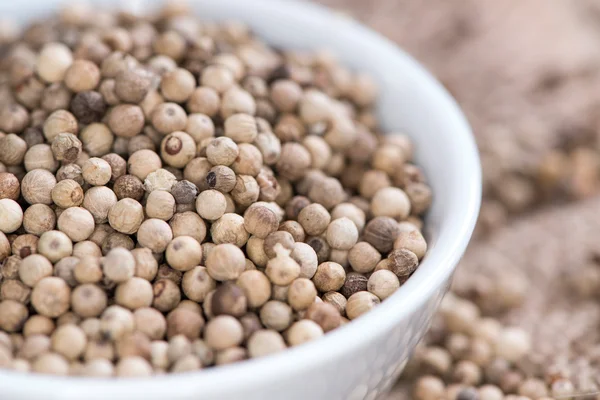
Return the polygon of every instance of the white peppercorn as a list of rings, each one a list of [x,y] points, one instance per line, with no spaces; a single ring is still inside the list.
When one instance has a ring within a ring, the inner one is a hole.
[[[216,350],[224,350],[241,344],[243,337],[243,329],[241,323],[236,318],[226,315],[221,315],[212,319],[207,323],[204,334],[204,339],[210,347]]]
[[[91,157],[98,157],[109,153],[114,141],[114,136],[106,124],[98,123],[92,123],[84,128],[79,135],[79,140],[81,140],[84,149]]]
[[[244,347],[232,347],[227,349],[217,352],[215,359],[215,365],[222,365],[240,361],[244,360],[248,358],[247,351]]]
[[[169,279],[160,279],[155,281],[153,285],[154,299],[152,305],[155,308],[161,311],[166,312],[175,308],[181,300],[181,294],[179,288],[176,283]]]
[[[66,312],[69,308],[71,291],[69,287],[61,278],[53,277],[44,277],[34,287],[31,296],[31,303],[35,310],[40,314],[47,317],[55,318]]]
[[[119,97],[124,102],[137,104],[143,101],[149,91],[152,84],[151,74],[139,68],[132,68],[130,69],[125,69],[116,74],[114,81],[115,82],[114,91],[115,95]]]
[[[294,323],[289,329],[286,333],[286,337],[287,341],[290,346],[296,346],[318,338],[323,335],[323,330],[318,324],[311,320],[304,319]]]
[[[19,196],[20,192],[20,185],[19,180],[14,174],[7,172],[0,172],[0,199],[8,199],[17,200]]]
[[[15,201],[11,199],[0,199],[0,231],[6,233],[10,233],[15,231],[21,226],[24,217],[23,212],[20,205]]]
[[[83,207],[70,207],[63,211],[58,219],[57,224],[58,228],[68,236],[74,242],[79,242],[88,239],[94,231],[95,225],[94,219],[91,213]]]
[[[118,232],[114,232],[109,234],[102,244],[102,252],[105,256],[110,250],[119,247],[123,248],[127,250],[132,250],[135,245],[132,238],[124,234]]]
[[[7,135],[0,138],[0,162],[8,166],[15,166],[21,164],[27,151],[27,143],[20,137],[13,133]]]
[[[168,101],[172,101],[178,103],[186,102],[190,97],[196,86],[196,81],[193,75],[187,70],[182,68],[178,68],[165,73],[162,77],[160,89],[164,98]]]
[[[141,180],[145,180],[150,173],[155,171],[162,167],[162,163],[160,158],[153,150],[143,149],[135,152],[136,153],[131,154],[127,162],[127,166],[128,172]]]
[[[348,298],[346,309],[346,314],[350,320],[352,320],[369,311],[374,307],[380,303],[380,299],[372,293],[365,291],[359,291]]]
[[[226,213],[211,225],[211,235],[214,243],[217,244],[230,243],[240,247],[244,246],[249,238],[249,234],[246,230],[244,224],[244,218],[238,214],[232,213]]]
[[[150,193],[146,199],[146,204],[145,211],[148,218],[154,218],[166,221],[172,218],[176,207],[175,200],[172,195],[168,192],[160,190],[155,190]]]
[[[235,79],[232,73],[229,69],[224,66],[218,65],[210,65],[205,68],[202,72],[200,82],[203,87],[208,87],[213,89],[219,93],[223,93],[233,85]]]
[[[149,193],[156,191],[160,191],[171,192],[171,190],[177,181],[177,177],[166,169],[160,168],[154,171],[150,172],[146,177],[144,181],[144,189]]]
[[[209,274],[212,278],[218,281],[237,279],[245,269],[245,258],[243,252],[236,246],[232,244],[227,243],[223,244],[220,244],[211,250],[206,259],[206,267]]]
[[[120,305],[129,309],[133,310],[144,307],[149,307],[153,301],[153,288],[150,282],[142,278],[136,277],[132,277],[116,286],[115,299],[116,304]]]
[[[317,270],[318,262],[317,255],[312,247],[305,243],[295,242],[293,248],[289,256],[293,259],[299,264],[300,268],[300,273],[299,277],[302,278],[312,279]]]
[[[96,317],[100,315],[106,308],[108,302],[106,293],[99,287],[93,284],[85,284],[77,286],[72,292],[71,297],[71,307],[74,312],[80,316],[85,318]]]
[[[314,203],[302,208],[298,215],[298,221],[302,226],[307,234],[315,236],[319,235],[325,231],[329,225],[331,220],[331,217],[329,213],[321,204]]]
[[[108,214],[108,219],[110,226],[119,232],[126,234],[132,234],[137,232],[144,219],[144,214],[142,205],[134,199],[129,198],[125,198],[120,200],[111,207]]]
[[[206,149],[206,156],[209,162],[215,165],[220,165],[229,166],[235,161],[239,154],[239,148],[233,140],[227,137],[218,137],[211,140]]]
[[[390,263],[389,266],[392,272],[393,272],[401,279],[409,276],[415,271],[418,266],[418,259],[416,255],[412,252],[406,249],[401,249],[397,250],[393,250],[388,256],[388,259]]]
[[[153,111],[151,119],[152,125],[156,130],[164,135],[177,131],[183,131],[187,124],[187,115],[182,107],[177,104],[169,102],[165,102],[158,105]]]
[[[416,255],[419,260],[423,258],[427,250],[427,244],[423,236],[419,230],[414,230],[407,232],[400,232],[397,237],[394,243],[394,249],[406,249],[412,252]]]
[[[531,347],[530,337],[526,332],[519,328],[508,327],[504,329],[500,334],[494,343],[495,347],[495,351],[497,355],[509,361],[516,362],[527,353]]]
[[[410,213],[411,203],[408,196],[406,194],[402,189],[393,187],[386,187],[378,190],[374,195],[371,201],[371,211],[374,216],[384,216],[401,219],[405,219]]]
[[[367,290],[377,296],[380,300],[384,300],[392,294],[399,288],[400,284],[397,276],[393,272],[385,270],[376,271],[369,277],[367,285]]]
[[[149,248],[154,252],[161,252],[165,251],[169,242],[174,238],[169,224],[159,219],[152,218],[144,221],[140,226],[137,233],[138,242],[143,246]]]
[[[257,201],[260,194],[260,188],[255,178],[251,176],[247,175],[238,175],[236,178],[236,183],[233,189],[230,194],[236,204],[238,204],[243,207],[247,207],[253,203]]]
[[[54,331],[51,337],[52,349],[53,351],[69,360],[73,360],[79,357],[83,352],[87,343],[87,339],[83,331],[77,326],[68,324],[60,326]]]
[[[58,182],[51,191],[51,196],[54,204],[62,208],[76,207],[82,204],[84,197],[84,192],[79,183],[71,179],[65,179]]]
[[[57,170],[59,165],[53,154],[50,146],[46,144],[36,144],[29,148],[25,154],[23,162],[26,171],[31,171],[35,169],[44,169],[53,173]]]
[[[167,247],[165,255],[167,261],[172,268],[185,272],[200,264],[202,259],[202,249],[199,242],[193,238],[188,236],[179,236],[172,240]]]
[[[295,279],[299,277],[300,273],[300,265],[290,257],[290,251],[284,247],[281,243],[274,244],[273,251],[275,252],[276,256],[268,261],[265,271],[266,274],[273,283],[277,285],[284,286],[288,285]]]
[[[84,366],[83,371],[83,375],[93,377],[104,377],[102,378],[110,377],[114,375],[114,369],[113,365],[110,361],[103,359],[94,359],[87,362]]]
[[[69,367],[68,361],[63,357],[55,353],[49,352],[41,355],[32,362],[31,368],[33,372],[49,374],[56,375],[68,375]]]
[[[348,218],[344,217],[332,221],[328,226],[326,235],[328,243],[333,249],[344,250],[350,250],[355,245],[358,238],[358,230],[355,224]]]
[[[39,335],[31,335],[25,338],[21,347],[19,350],[18,357],[28,360],[33,360],[38,356],[47,352],[50,350],[51,342],[49,337],[44,335]]]
[[[74,61],[64,73],[64,81],[66,86],[73,92],[81,92],[95,89],[99,83],[100,79],[100,71],[97,65],[91,61],[78,59]]]
[[[110,209],[117,203],[117,198],[114,192],[110,188],[103,186],[96,186],[89,189],[85,192],[83,203],[83,207],[89,211],[92,215],[96,224],[101,224],[107,222]]]
[[[291,307],[285,303],[280,301],[272,300],[263,305],[260,310],[260,320],[266,328],[275,330],[280,332],[288,328],[293,321],[293,313]]]
[[[117,136],[125,138],[131,138],[143,131],[145,118],[142,110],[139,106],[131,104],[119,104],[110,110],[108,115],[107,124],[111,131]]]
[[[72,242],[66,234],[60,231],[51,230],[43,233],[38,242],[38,253],[44,256],[52,262],[56,262],[63,258],[71,255],[73,247]]]
[[[49,83],[58,82],[62,81],[65,77],[67,71],[73,62],[73,56],[70,49],[62,43],[55,42],[51,42],[44,45],[40,52],[36,61],[36,72],[43,80]]]
[[[398,223],[393,219],[389,217],[374,217],[366,226],[363,235],[364,240],[370,244],[381,253],[387,253],[393,248],[393,244],[399,233]]]
[[[144,358],[137,356],[131,356],[120,359],[116,366],[115,371],[115,375],[121,377],[135,377],[150,376],[152,373],[152,369],[150,365]]]
[[[82,166],[82,175],[84,180],[91,185],[97,186],[101,186],[107,184],[110,180],[112,175],[112,171],[109,163],[104,160],[100,158],[92,157],[84,162]]]
[[[21,261],[19,268],[19,279],[25,284],[30,287],[34,287],[39,281],[45,277],[51,276],[53,272],[53,269],[52,265],[48,259],[41,255],[37,254],[32,254]]]
[[[21,182],[21,192],[25,200],[30,204],[45,204],[47,205],[52,204],[51,192],[56,184],[56,178],[52,173],[44,169],[35,169],[28,172],[23,178]]]
[[[340,265],[334,262],[324,262],[319,265],[312,280],[318,290],[324,292],[338,290],[342,287],[346,278],[346,274],[344,268]]]
[[[161,143],[161,157],[166,164],[177,168],[182,168],[186,166],[190,160],[194,158],[196,154],[196,145],[194,139],[187,133],[180,131],[176,131],[165,136]]]
[[[29,314],[26,306],[19,302],[14,300],[4,300],[0,302],[0,315],[2,315],[2,319],[0,321],[0,329],[7,332],[17,332],[21,330]]]
[[[341,316],[345,315],[345,311],[347,300],[345,296],[338,292],[332,291],[325,293],[322,297],[323,303],[328,303],[334,306],[337,310],[340,315]]]
[[[250,336],[247,343],[248,353],[251,358],[261,357],[284,350],[286,347],[285,343],[281,335],[277,332],[273,330],[258,330]]]
[[[261,239],[266,238],[271,233],[277,231],[279,220],[276,214],[269,208],[265,204],[261,204],[261,202],[258,202],[251,205],[244,213],[244,226],[247,232]]]
[[[247,300],[248,304],[251,308],[256,308],[260,307],[270,299],[271,295],[271,284],[268,278],[263,272],[256,270],[250,270],[242,273],[237,279],[236,283],[243,291]]]

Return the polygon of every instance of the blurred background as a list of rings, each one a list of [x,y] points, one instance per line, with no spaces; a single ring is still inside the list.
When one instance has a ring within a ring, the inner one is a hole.
[[[476,235],[454,280],[453,293],[478,305],[482,313],[510,326],[519,326],[531,335],[531,347],[526,356],[512,367],[521,383],[529,378],[545,382],[550,388],[559,379],[565,385],[573,384],[573,392],[590,394],[581,398],[595,398],[600,382],[600,199],[597,195],[599,186],[600,113],[600,0],[515,0],[493,1],[465,0],[320,0],[325,4],[365,23],[396,42],[428,67],[457,99],[471,122],[480,149],[484,173],[484,200]],[[408,391],[419,375],[432,373],[451,383],[450,370],[427,368],[410,368],[389,399],[413,398]],[[448,350],[448,333],[441,318],[435,322],[426,344]],[[477,384],[490,383],[484,367]]]

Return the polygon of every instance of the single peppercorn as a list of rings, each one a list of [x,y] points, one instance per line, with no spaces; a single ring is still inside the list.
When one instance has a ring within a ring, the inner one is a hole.
[[[407,277],[415,271],[418,265],[418,257],[412,252],[406,249],[400,249],[398,250],[394,250],[388,255],[388,259],[390,262],[390,267],[391,271],[395,273],[399,278]]]
[[[144,193],[144,189],[142,181],[137,177],[133,175],[123,175],[114,181],[113,189],[116,196],[119,200],[123,199],[128,198],[139,201],[143,197]]]
[[[166,164],[177,168],[185,167],[196,155],[196,145],[193,138],[185,132],[179,131],[175,131],[166,136],[161,143],[161,157]]]
[[[56,216],[52,208],[44,204],[34,204],[26,209],[23,215],[23,227],[27,233],[38,235],[42,235],[43,233],[54,229],[56,221]]]
[[[158,105],[154,110],[152,114],[151,121],[154,128],[159,132],[165,135],[177,131],[183,131],[187,124],[187,115],[184,109],[174,103],[166,102]]]
[[[51,192],[56,184],[56,178],[52,173],[44,169],[35,169],[28,172],[23,178],[21,182],[21,192],[25,200],[30,204],[52,204]]]
[[[139,106],[130,104],[121,104],[116,106],[109,111],[107,124],[113,133],[117,136],[126,138],[130,138],[140,133],[144,126],[144,122],[145,118],[142,110]]]
[[[6,233],[10,233],[15,231],[21,226],[24,217],[23,212],[20,205],[15,201],[11,199],[0,199],[0,231]]]
[[[177,204],[189,204],[194,202],[198,193],[198,189],[194,184],[186,180],[182,180],[175,183],[171,188],[171,192]]]
[[[72,242],[66,234],[60,231],[53,230],[42,233],[38,242],[38,253],[46,257],[50,262],[56,262],[63,258],[71,255],[73,247]]]
[[[180,236],[173,239],[166,248],[165,256],[167,261],[171,267],[181,271],[188,271],[201,263],[202,257],[202,249],[199,242],[193,238],[188,236]]]
[[[211,299],[211,314],[215,316],[222,315],[230,315],[236,317],[240,317],[246,313],[247,309],[247,299],[243,290],[237,285],[230,283],[225,283],[215,290]]]
[[[314,236],[307,239],[307,244],[312,248],[315,253],[317,257],[317,262],[324,262],[329,259],[331,250],[326,240],[318,236]]]
[[[109,165],[111,170],[111,175],[110,182],[115,182],[119,177],[123,176],[126,172],[126,168],[127,168],[125,159],[119,155],[115,153],[110,153],[102,156],[102,160],[106,161]]]
[[[351,272],[347,274],[345,282],[340,291],[346,298],[348,298],[355,293],[361,291],[367,291],[367,285],[368,279],[363,275],[359,273],[355,272]]]
[[[327,262],[319,264],[317,268],[316,272],[312,279],[319,291],[324,292],[335,290],[339,290],[343,285],[346,278],[346,274],[344,269],[341,265],[334,262]]]
[[[311,320],[307,319],[303,319],[294,323],[289,329],[286,333],[286,340],[290,346],[296,346],[321,337],[324,333],[322,328],[318,324]]]
[[[85,284],[77,286],[72,292],[71,297],[71,309],[80,316],[85,318],[96,317],[100,315],[106,308],[108,302],[106,293],[100,287],[93,284]]]
[[[206,176],[206,183],[208,187],[212,189],[217,190],[223,193],[227,193],[231,192],[234,188],[236,184],[236,175],[234,171],[230,168],[222,165],[218,165],[210,169]]]
[[[20,184],[18,178],[13,174],[6,172],[0,172],[0,199],[8,199],[17,200],[19,196],[20,192]]]
[[[236,245],[225,243],[227,244],[220,244],[211,250],[206,259],[206,265],[209,275],[214,279],[218,281],[237,279],[245,269],[245,258],[243,253]]]
[[[120,71],[115,77],[115,85],[114,89],[115,95],[119,97],[124,102],[136,104],[140,103],[146,96],[149,91],[152,84],[151,74],[139,68],[133,68]]]
[[[16,332],[20,330],[24,324],[28,316],[28,312],[26,306],[15,300],[4,300],[0,302],[0,313],[3,317],[0,321],[0,329],[7,332]]]
[[[176,210],[175,198],[168,192],[160,190],[157,190],[150,192],[146,199],[146,204],[145,211],[148,218],[155,218],[167,221],[172,217]]]
[[[380,303],[380,301],[378,297],[366,291],[360,291],[353,294],[348,300],[346,308],[346,313],[349,319],[352,320],[367,312]]]
[[[91,156],[96,157],[102,156],[110,152],[114,142],[114,136],[108,126],[102,123],[91,123],[82,130],[79,137],[83,145],[83,149]]]
[[[71,100],[69,109],[73,114],[81,123],[88,124],[99,122],[106,112],[107,106],[101,93],[91,90],[87,91],[81,91],[75,94]]]
[[[393,248],[393,244],[400,232],[399,231],[398,223],[393,219],[389,217],[374,217],[366,226],[363,235],[365,241],[369,243],[381,253],[387,253]]]
[[[66,283],[61,278],[53,277],[44,277],[34,287],[31,296],[31,301],[32,305],[39,314],[53,318],[60,316],[68,310],[70,302],[70,289]]]

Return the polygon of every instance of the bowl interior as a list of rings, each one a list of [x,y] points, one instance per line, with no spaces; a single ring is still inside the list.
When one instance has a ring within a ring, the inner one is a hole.
[[[194,381],[206,387],[216,387],[231,384],[234,373],[236,385],[248,384],[261,378],[295,371],[301,366],[310,367],[327,353],[332,357],[351,348],[354,343],[390,328],[425,301],[448,280],[463,253],[470,237],[478,214],[481,191],[481,176],[478,155],[468,124],[453,99],[421,66],[387,40],[351,20],[315,5],[294,1],[253,0],[191,0],[196,15],[206,19],[237,19],[249,23],[256,33],[273,45],[283,48],[312,49],[328,49],[338,56],[341,62],[357,70],[369,73],[378,81],[381,89],[377,110],[379,117],[387,131],[405,133],[412,137],[416,146],[416,163],[423,167],[434,192],[434,201],[426,221],[426,232],[430,247],[428,254],[417,271],[400,290],[370,313],[315,342],[274,356],[192,374],[154,378],[143,383],[149,396],[161,386],[168,385],[173,389],[193,375]],[[21,385],[29,391],[42,394],[68,387],[74,391],[118,393],[137,380],[107,382],[90,379],[69,379],[38,376],[34,377],[0,371],[0,381]],[[0,1],[0,15],[25,21],[46,15],[63,2],[59,0],[30,0],[25,2]],[[144,11],[159,1],[134,0],[126,4],[128,9]],[[97,4],[114,6],[121,2],[117,0],[96,0]]]

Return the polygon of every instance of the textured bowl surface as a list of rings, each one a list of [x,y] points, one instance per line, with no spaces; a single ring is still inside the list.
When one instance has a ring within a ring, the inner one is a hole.
[[[286,399],[337,400],[374,399],[389,389],[403,368],[413,348],[425,332],[435,311],[447,289],[453,272],[469,241],[479,209],[481,189],[481,172],[476,147],[467,122],[451,97],[422,67],[390,42],[353,21],[316,5],[293,1],[253,0],[190,0],[196,14],[206,19],[237,19],[248,22],[258,35],[281,48],[330,49],[347,65],[373,75],[380,84],[381,94],[378,103],[378,113],[387,131],[401,131],[411,135],[416,145],[416,162],[424,168],[434,193],[434,200],[425,228],[431,249],[416,273],[391,297],[370,313],[316,341],[274,356],[194,373],[140,379],[108,380],[27,375],[0,370],[0,399],[45,399],[144,399],[148,400],[183,399]],[[60,4],[63,0],[34,0],[20,1],[1,0],[0,16],[26,21],[46,15]],[[127,3],[130,10],[145,9],[158,1],[140,1],[98,0],[97,4]]]

